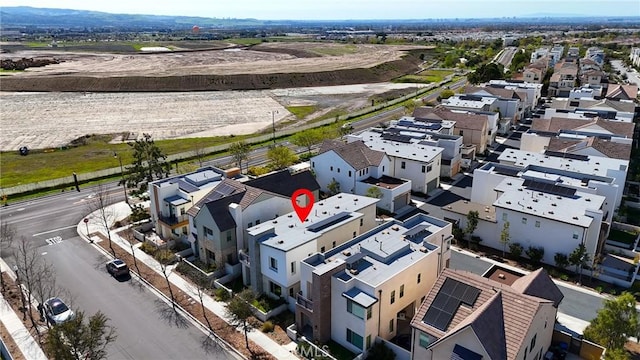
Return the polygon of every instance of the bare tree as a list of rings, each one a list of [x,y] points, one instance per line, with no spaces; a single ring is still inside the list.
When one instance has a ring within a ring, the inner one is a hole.
[[[3,219],[0,223],[0,258],[4,258],[5,254],[5,250],[11,247],[15,239],[16,233],[15,227],[9,224]],[[3,294],[5,292],[6,288],[5,282],[0,271],[0,286]]]
[[[201,304],[201,307],[205,321],[211,333],[215,333],[213,327],[207,315],[206,307],[205,307],[203,299],[206,292],[210,287],[209,285],[210,283],[206,276],[200,273],[198,273],[193,280],[193,292],[198,298]]]
[[[99,185],[87,205],[87,211],[92,214],[94,218],[96,218],[100,227],[106,232],[109,243],[109,247],[114,257],[116,256],[112,243],[110,228],[115,219],[115,216],[113,208],[109,206],[114,202],[107,188],[101,185]]]
[[[171,283],[169,279],[168,266],[168,261],[164,261],[162,258],[159,262],[161,269],[163,275],[166,281],[170,295],[171,304],[174,311],[174,312],[177,311],[176,306],[176,302]]]
[[[202,168],[203,166],[204,157],[206,154],[205,147],[203,143],[201,142],[197,142],[194,144],[194,148],[193,152],[199,164],[199,167]]]
[[[141,278],[143,276],[142,275],[139,268],[137,263],[137,259],[135,253],[135,248],[132,240],[133,234],[133,228],[132,230],[131,228],[127,230],[126,234],[131,251],[131,254],[133,258],[134,264],[136,271]]]

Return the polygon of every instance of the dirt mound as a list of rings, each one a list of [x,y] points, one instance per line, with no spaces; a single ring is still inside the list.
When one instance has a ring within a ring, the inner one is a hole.
[[[409,53],[400,59],[379,64],[369,68],[360,68],[313,72],[258,74],[198,75],[101,77],[74,75],[63,75],[57,76],[47,75],[28,77],[4,77],[0,83],[0,91],[41,91],[104,92],[191,91],[241,90],[340,85],[364,83],[385,82],[416,70],[420,61],[414,54]]]

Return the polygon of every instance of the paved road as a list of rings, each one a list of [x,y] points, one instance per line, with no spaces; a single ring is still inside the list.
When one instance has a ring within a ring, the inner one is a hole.
[[[601,297],[576,290],[567,286],[560,285],[559,288],[565,296],[559,307],[559,312],[586,321],[590,321],[595,317],[598,310],[602,308],[603,304],[603,300]],[[482,274],[491,267],[491,263],[480,258],[476,258],[457,251],[453,251],[451,256],[450,267],[454,269],[463,270],[478,274]]]
[[[497,59],[497,62],[503,65],[506,71],[509,67],[513,58],[513,57],[518,49],[517,47],[506,47],[499,55]]]
[[[631,71],[627,71],[625,66],[624,65],[621,60],[612,60],[611,63],[613,68],[621,72],[621,74],[626,73],[627,75],[627,79],[630,84],[635,84],[639,86],[640,88],[640,75],[637,71],[633,70]],[[640,95],[640,91],[639,89],[639,93]]]
[[[118,337],[115,343],[108,348],[108,359],[234,359],[227,352],[219,348],[207,347],[212,342],[205,342],[205,335],[185,319],[175,315],[170,306],[163,302],[156,296],[133,279],[126,281],[119,281],[111,277],[104,268],[107,258],[99,253],[90,245],[76,236],[56,244],[42,246],[39,250],[48,262],[54,265],[56,272],[56,282],[72,293],[72,307],[82,309],[89,315],[102,310],[110,319],[110,324],[116,327]]]

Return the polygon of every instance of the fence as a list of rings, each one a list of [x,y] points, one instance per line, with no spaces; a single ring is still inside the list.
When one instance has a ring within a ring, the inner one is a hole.
[[[605,348],[599,345],[584,339],[574,337],[569,333],[555,329],[552,336],[552,343],[556,344],[562,342],[567,344],[569,352],[579,355],[582,359],[589,360],[597,360],[604,359]]]
[[[301,131],[330,124],[335,122],[347,120],[389,107],[421,95],[435,88],[440,87],[452,81],[453,76],[449,75],[441,82],[434,84],[430,84],[421,88],[417,91],[399,98],[354,112],[346,115],[342,115],[290,129],[276,131],[275,134],[271,133],[253,137],[244,141],[249,144],[254,144],[268,141],[274,137],[278,138],[291,135]],[[0,194],[5,195],[13,195],[37,191],[38,190],[60,188],[66,186],[73,186],[75,178],[71,175],[66,177],[38,182],[0,189]],[[171,155],[168,155],[166,161],[171,162],[196,158],[200,156],[224,151],[228,149],[229,144],[224,144],[206,148],[201,150],[189,151]],[[93,172],[77,174],[77,178],[80,183],[101,178],[110,177],[121,173],[120,167],[117,167]]]

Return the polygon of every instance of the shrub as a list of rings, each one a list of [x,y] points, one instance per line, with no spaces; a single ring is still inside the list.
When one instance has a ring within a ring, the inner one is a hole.
[[[598,286],[594,289],[599,293],[602,293],[604,290],[603,286]]]
[[[523,246],[521,244],[517,243],[510,243],[509,246],[510,253],[514,259],[519,259],[522,254],[523,250]]]
[[[569,276],[566,274],[562,274],[560,277],[560,279],[564,281],[568,281],[569,280]]]
[[[271,321],[267,321],[263,323],[261,331],[265,333],[268,333],[273,331],[274,329],[274,325]]]
[[[143,242],[141,246],[140,245],[140,250],[141,250],[146,253],[153,256],[157,251],[157,247],[151,243],[147,242]]]
[[[174,262],[177,260],[175,254],[169,250],[165,249],[160,249],[162,250],[157,250],[153,256],[159,262],[163,264],[169,264]]]
[[[269,171],[269,169],[263,166],[253,166],[248,169],[247,174],[253,176],[260,176],[268,173]]]
[[[533,263],[537,265],[538,264],[540,263],[544,256],[544,248],[542,247],[537,247],[529,246],[525,253]]]
[[[223,288],[219,288],[215,290],[215,297],[220,301],[226,301],[230,299],[231,297],[229,293]]]
[[[151,217],[149,213],[141,204],[137,204],[131,208],[132,213],[129,217],[132,222],[136,222],[148,219]]]

